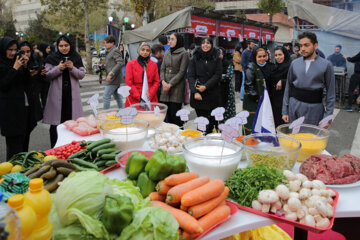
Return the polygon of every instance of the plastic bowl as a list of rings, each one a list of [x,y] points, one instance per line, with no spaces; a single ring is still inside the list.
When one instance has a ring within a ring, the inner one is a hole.
[[[298,159],[299,163],[303,161],[308,157],[314,154],[321,154],[325,149],[327,145],[330,134],[329,130],[314,125],[306,124],[302,124],[298,134],[291,134],[293,129],[289,129],[290,124],[284,124],[277,127],[276,130],[278,134],[288,135],[300,141],[302,145]]]
[[[133,104],[129,107],[133,107],[137,109],[138,113],[135,119],[145,121],[149,123],[149,128],[155,128],[159,126],[164,120],[166,116],[167,110],[168,109],[167,105],[160,103],[155,103],[151,102],[150,104],[152,109],[148,110],[146,103],[141,103]],[[160,111],[159,116],[155,116],[155,115],[154,111],[155,107],[159,107]]]
[[[280,169],[292,169],[294,165],[297,160],[301,146],[301,143],[297,140],[289,136],[285,135],[279,135],[268,133],[259,133],[253,134],[247,136],[242,139],[242,143],[244,146],[246,157],[249,165],[264,164],[269,167],[274,167]]]
[[[120,117],[116,117],[115,114],[120,110],[116,108],[112,108],[110,109],[102,110],[98,111],[98,113],[96,117],[97,125],[97,126],[100,131],[100,125],[106,122],[118,119],[120,119]]]
[[[116,144],[116,149],[124,151],[135,148],[139,148],[142,147],[147,137],[149,125],[147,122],[139,120],[134,119],[132,124],[127,125],[121,124],[120,120],[114,120],[101,124],[100,129],[101,133],[104,138],[109,138],[112,142]]]
[[[212,179],[220,179],[224,181],[229,178],[232,173],[237,169],[242,155],[243,147],[239,142],[234,141],[230,143],[225,142],[221,137],[200,137],[187,140],[183,145],[184,156],[187,162],[190,171],[197,172],[201,176],[208,176]]]

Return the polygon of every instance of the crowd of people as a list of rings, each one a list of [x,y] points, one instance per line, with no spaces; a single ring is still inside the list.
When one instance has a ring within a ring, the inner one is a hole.
[[[218,123],[211,115],[211,110],[221,106],[225,108],[224,121],[236,115],[235,92],[243,91],[243,109],[249,111],[250,115],[245,129],[247,134],[252,132],[253,119],[260,99],[266,87],[270,97],[275,126],[294,121],[297,117],[305,116],[305,123],[318,124],[321,119],[333,113],[336,95],[333,66],[346,67],[346,60],[355,63],[355,72],[350,81],[348,111],[352,106],[354,96],[353,91],[360,83],[360,53],[352,58],[341,54],[341,46],[337,45],[334,53],[326,59],[318,47],[317,36],[309,31],[299,34],[299,43],[278,46],[272,53],[265,46],[256,46],[254,41],[248,41],[244,50],[240,44],[235,50],[230,61],[225,57],[227,51],[221,47],[215,47],[211,37],[203,37],[199,46],[192,44],[188,50],[185,49],[183,35],[173,32],[169,37],[161,36],[157,44],[143,42],[138,49],[138,57],[129,61],[129,56],[122,45],[116,46],[114,37],[110,35],[103,40],[106,50],[105,66],[107,83],[103,96],[103,109],[108,109],[113,95],[119,108],[123,108],[123,100],[116,90],[124,83],[131,87],[130,95],[125,102],[125,107],[144,101],[161,102],[168,106],[166,122],[183,125],[175,113],[188,103],[195,109],[196,115],[208,118],[209,122],[205,131],[209,134]],[[6,139],[6,147],[8,160],[15,153],[28,150],[30,134],[39,120],[50,125],[50,137],[51,147],[55,146],[57,139],[56,127],[65,121],[83,116],[79,82],[85,75],[85,69],[80,55],[76,52],[67,36],[60,36],[56,42],[56,50],[52,50],[49,44],[30,45],[27,41],[17,41],[8,37],[0,38],[0,121],[1,133]],[[271,53],[275,58],[271,63]],[[234,76],[235,86],[231,83]]]

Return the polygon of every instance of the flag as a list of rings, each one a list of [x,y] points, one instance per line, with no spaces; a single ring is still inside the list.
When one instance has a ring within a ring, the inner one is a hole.
[[[252,127],[252,133],[271,133],[275,134],[275,127],[273,114],[269,96],[267,88],[265,87],[263,95],[259,101]]]
[[[244,41],[242,35],[240,34],[238,35],[239,39],[239,42],[243,42]]]
[[[150,99],[148,97],[149,88],[148,85],[148,81],[147,77],[146,68],[144,68],[143,83],[141,95],[141,100],[143,100],[147,105],[150,110],[151,110]]]
[[[107,26],[108,30],[107,28],[108,35],[110,35],[114,36],[115,40],[115,46],[118,46],[119,45],[119,41],[121,33],[121,30],[118,28],[110,24],[108,24]]]
[[[230,42],[231,42],[232,39],[230,34],[228,32],[227,37],[227,41]]]

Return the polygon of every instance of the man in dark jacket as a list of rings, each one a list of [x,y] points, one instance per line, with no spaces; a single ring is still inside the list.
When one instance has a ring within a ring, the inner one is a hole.
[[[348,62],[355,63],[354,72],[350,79],[348,94],[349,95],[348,100],[348,106],[346,106],[344,110],[347,111],[352,112],[352,106],[354,99],[354,91],[358,85],[359,87],[360,85],[360,51],[358,54],[352,57],[343,56],[347,59]],[[360,113],[360,106],[359,104],[358,110]]]
[[[157,64],[159,77],[160,77],[160,73],[161,67],[163,61],[164,53],[165,49],[163,45],[159,44],[154,44],[151,48],[152,54],[150,59],[156,63]],[[160,83],[160,87],[158,89],[157,94],[159,100],[161,95],[162,87]]]
[[[338,67],[345,67],[346,69],[346,60],[342,54],[341,53],[342,46],[340,45],[336,45],[335,50],[335,52],[327,58],[333,65],[333,66]]]
[[[107,85],[104,92],[103,99],[104,104],[102,109],[110,109],[110,104],[111,96],[112,94],[117,102],[118,108],[122,108],[123,104],[122,102],[122,98],[117,92],[118,87],[119,89],[120,83],[124,83],[122,72],[122,68],[124,61],[120,51],[115,45],[115,39],[112,35],[108,35],[110,36],[105,37],[106,59],[105,57],[106,64],[105,68],[107,77],[106,78]]]
[[[251,39],[248,43],[247,47],[243,52],[241,56],[241,61],[242,69],[245,70],[246,70],[248,64],[249,64],[252,54],[252,52],[255,46],[255,42],[252,40]]]

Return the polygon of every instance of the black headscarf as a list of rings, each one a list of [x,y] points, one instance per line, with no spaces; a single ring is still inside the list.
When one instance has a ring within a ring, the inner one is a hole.
[[[17,46],[17,41],[12,38],[8,37],[5,37],[0,39],[0,62],[5,65],[7,66],[11,66],[14,64],[15,58],[13,59],[8,59],[6,56],[6,51],[11,45],[16,44]]]
[[[219,51],[221,50],[223,52],[222,67],[222,71],[223,69],[222,73],[225,74],[227,73],[227,70],[229,65],[229,61],[226,59],[225,54],[225,49],[223,47],[219,47]],[[220,55],[220,52],[219,53]]]
[[[197,47],[194,52],[194,57],[195,55],[197,59],[207,61],[215,60],[218,56],[219,55],[217,49],[216,50],[213,46],[213,43],[211,39],[212,38],[207,37],[203,39],[201,43],[203,43],[207,40],[209,41],[211,45],[211,49],[207,52],[204,52],[201,47],[202,46]]]
[[[69,38],[64,35],[63,35],[59,37],[56,42],[57,48],[59,45],[60,41],[64,41],[68,43],[70,46],[70,51],[65,55],[63,54],[59,51],[51,53],[46,59],[45,62],[50,64],[56,66],[62,61],[64,57],[68,57],[73,63],[74,66],[78,68],[80,67],[84,67],[81,56],[75,51],[69,39]]]
[[[281,50],[283,52],[284,56],[284,61],[281,63],[280,64],[275,61],[276,69],[276,74],[279,75],[287,76],[287,73],[289,69],[291,62],[290,58],[290,54],[289,53],[285,47],[279,47],[275,48],[274,52],[278,50]]]
[[[39,51],[41,51],[43,55],[43,59],[46,59],[49,54],[46,52],[46,50],[49,46],[49,44],[45,43],[41,43],[38,47]]]
[[[31,44],[27,41],[19,41],[18,44],[19,49],[24,46],[28,46],[30,48],[31,54],[29,60],[27,64],[28,67],[38,66],[38,62],[36,61],[34,57],[34,53],[32,49]]]
[[[172,48],[170,48],[171,53],[172,53],[177,49],[183,47],[184,47],[184,41],[183,36],[178,33],[173,33],[173,34],[176,38],[177,40],[176,45]]]

